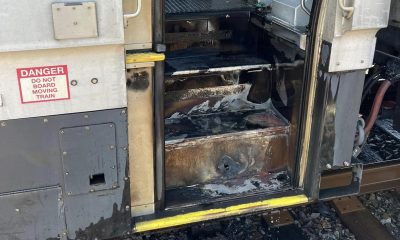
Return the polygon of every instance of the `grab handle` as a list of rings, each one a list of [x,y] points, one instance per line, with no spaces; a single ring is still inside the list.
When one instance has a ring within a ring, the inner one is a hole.
[[[346,7],[344,3],[344,0],[338,0],[339,6],[342,10],[343,11],[343,15],[346,19],[350,19],[353,15],[355,9],[354,6],[350,7]]]
[[[136,0],[137,2],[137,8],[135,12],[130,14],[125,14],[124,17],[124,26],[127,27],[128,25],[128,20],[136,17],[141,13],[142,7],[142,0]]]

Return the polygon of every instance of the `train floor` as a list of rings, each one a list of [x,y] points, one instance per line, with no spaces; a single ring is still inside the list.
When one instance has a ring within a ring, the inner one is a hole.
[[[322,240],[383,239],[391,239],[400,240],[400,191],[392,190],[384,191],[362,195],[357,197],[338,199],[326,202],[320,202],[304,206],[278,210],[255,215],[238,217],[224,220],[201,223],[175,229],[154,233],[149,233],[133,236],[128,240],[246,240],[250,239],[261,240],[300,240],[304,239],[315,240],[324,239]],[[352,205],[348,201],[355,201],[359,205],[347,208],[342,206]]]

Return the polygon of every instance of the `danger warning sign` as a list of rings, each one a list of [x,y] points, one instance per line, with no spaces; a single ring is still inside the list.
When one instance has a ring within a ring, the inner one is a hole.
[[[66,65],[61,65],[59,66],[33,67],[34,68],[23,68],[17,69],[17,75],[18,77],[21,101],[23,104],[30,103],[51,101],[64,100],[70,99],[70,94],[68,76],[68,70]]]

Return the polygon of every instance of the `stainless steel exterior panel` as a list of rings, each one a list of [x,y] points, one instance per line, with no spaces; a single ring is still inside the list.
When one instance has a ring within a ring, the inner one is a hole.
[[[98,37],[86,37],[75,39],[56,40],[54,31],[52,5],[54,3],[64,3],[80,5],[83,1],[70,0],[66,1],[44,0],[20,0],[16,1],[0,0],[0,28],[3,32],[0,36],[0,52],[34,50],[56,48],[61,48],[98,45],[119,44],[124,44],[124,36],[122,0],[91,0],[96,3],[96,7],[98,31]],[[72,29],[74,20],[66,18],[65,22],[72,21],[70,26]],[[85,15],[81,15],[84,22]],[[79,21],[75,24],[79,27]]]
[[[61,187],[54,187],[56,188],[45,189],[0,196],[0,211],[1,215],[0,220],[0,239],[5,240],[34,240],[57,239],[66,239],[65,231],[66,231],[65,221],[63,211],[63,201],[61,195]]]
[[[132,216],[138,216],[154,213],[154,207],[155,191],[154,187],[155,181],[154,140],[154,113],[153,88],[154,84],[153,73],[153,68],[150,67],[146,68],[141,68],[129,69],[127,73],[128,85],[128,107],[129,143],[130,181],[131,186]]]
[[[67,195],[77,195],[97,191],[118,188],[117,159],[115,124],[111,123],[105,123],[107,124],[92,125],[70,128],[65,128],[60,131],[60,144],[62,155],[65,189]]]
[[[153,1],[149,0],[142,0],[141,10],[139,15],[135,17],[128,20],[125,29],[125,47],[127,50],[144,49],[151,49],[153,40]],[[128,14],[132,13],[136,11],[138,6],[138,1],[134,0],[123,0],[124,13]]]
[[[0,193],[5,193],[45,187],[57,185],[62,183],[61,166],[61,157],[59,149],[58,134],[60,126],[65,125],[56,118],[34,118],[32,119],[27,119],[2,122],[0,129],[0,160],[1,164],[0,171]]]
[[[125,53],[123,45],[110,45],[108,46],[95,46],[83,48],[53,49],[36,51],[18,52],[0,53],[0,93],[3,103],[0,107],[0,121],[4,120],[63,114],[127,107],[126,95],[125,60]],[[35,70],[35,67],[44,67],[46,66],[64,66],[66,74],[64,74],[64,84],[66,75],[68,82],[68,86],[56,87],[42,87],[35,89],[31,89],[27,87],[36,87],[31,82],[37,77],[29,77],[23,78],[18,76],[17,69]],[[36,99],[44,94],[38,94],[34,91],[39,89],[45,91],[56,89],[59,95],[60,91],[69,91],[69,98],[60,99],[56,98]],[[20,98],[25,94],[36,102],[27,102]],[[21,84],[26,84],[25,89]]]
[[[371,67],[373,63],[376,41],[375,35],[379,29],[387,27],[389,18],[391,0],[362,0],[346,1],[347,9],[342,9],[338,1],[328,1],[328,10],[323,35],[323,39],[328,42],[332,43],[331,56],[329,68],[329,72],[336,72],[367,69]]]
[[[131,231],[130,220],[130,200],[128,159],[127,113],[125,108],[118,109],[52,116],[4,121],[0,122],[0,161],[2,165],[0,169],[0,196],[15,194],[14,203],[24,199],[24,195],[17,193],[34,191],[38,189],[48,189],[60,186],[60,199],[51,196],[51,204],[58,204],[62,201],[61,209],[49,208],[50,213],[45,208],[44,213],[49,214],[49,218],[55,214],[65,214],[67,225],[65,231],[67,239],[103,239],[126,234]],[[32,236],[27,238],[22,237],[18,239],[47,239],[35,234],[39,234],[47,228],[54,232],[55,225],[47,224],[35,225],[39,230],[33,231],[34,229],[27,230]],[[32,205],[32,219],[43,217],[41,206]],[[64,180],[65,172],[65,166],[71,174],[76,173],[74,181]],[[9,213],[2,209],[2,204],[8,204],[8,199],[0,197],[1,224],[3,213]],[[91,181],[91,176],[104,173],[104,185],[101,180]],[[86,136],[87,126],[93,131]],[[67,159],[64,151],[70,154]],[[73,190],[77,195],[69,194]],[[65,164],[66,159],[71,162]],[[61,232],[56,228],[57,233]]]

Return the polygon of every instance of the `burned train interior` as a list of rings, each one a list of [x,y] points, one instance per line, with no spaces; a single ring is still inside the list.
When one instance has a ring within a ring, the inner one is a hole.
[[[303,79],[305,52],[305,41],[309,19],[307,8],[311,8],[312,1],[306,1],[306,6],[301,7],[300,3],[284,5],[279,1],[233,0],[228,1],[212,0],[165,0],[165,40],[166,44],[164,113],[165,141],[165,201],[167,209],[204,204],[249,196],[265,195],[287,191],[296,187],[295,175],[300,111],[303,92]],[[282,15],[284,11],[291,11],[292,15]]]

